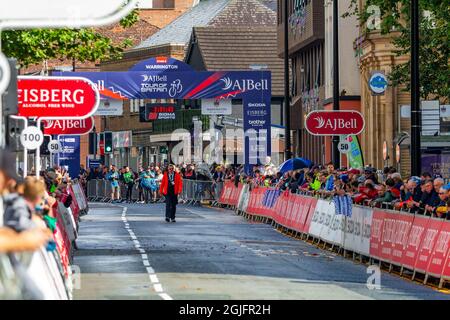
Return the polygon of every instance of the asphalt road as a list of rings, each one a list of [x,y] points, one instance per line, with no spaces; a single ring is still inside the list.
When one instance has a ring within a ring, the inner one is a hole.
[[[177,223],[168,224],[164,220],[165,204],[116,206],[105,204],[92,204],[89,215],[82,218],[74,263],[81,271],[80,287],[75,292],[75,299],[190,299],[194,300],[225,299],[418,299],[450,299],[450,296],[428,287],[382,272],[380,279],[380,288],[369,290],[367,286],[367,266],[359,264],[328,251],[319,249],[308,243],[290,238],[274,230],[270,225],[251,223],[229,210],[182,206],[178,206]]]

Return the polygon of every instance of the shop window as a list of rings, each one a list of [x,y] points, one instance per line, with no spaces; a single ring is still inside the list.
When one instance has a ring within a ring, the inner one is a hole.
[[[443,135],[450,135],[450,105],[441,105],[440,108],[440,134]]]

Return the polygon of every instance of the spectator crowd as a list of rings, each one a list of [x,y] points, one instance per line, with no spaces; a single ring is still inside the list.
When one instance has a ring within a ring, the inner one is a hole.
[[[336,196],[348,196],[354,204],[390,209],[399,210],[446,219],[450,219],[450,183],[446,183],[441,176],[433,176],[429,173],[425,172],[418,176],[412,176],[405,178],[393,167],[387,167],[382,170],[377,170],[370,166],[360,169],[344,168],[336,169],[331,162],[325,166],[318,165],[302,169],[289,171],[283,174],[279,172],[274,173],[272,168],[268,165],[255,169],[252,175],[241,174],[236,180],[249,184],[253,187],[262,186],[270,186],[280,190],[317,196],[324,198],[332,198]]]
[[[433,176],[429,173],[425,172],[420,176],[403,177],[394,167],[387,167],[382,170],[377,170],[371,166],[359,169],[349,168],[342,168],[336,169],[333,164],[329,162],[326,166],[318,165],[307,168],[282,173],[272,164],[254,167],[252,174],[245,174],[243,166],[228,166],[213,163],[210,167],[192,164],[183,164],[176,167],[176,171],[180,173],[184,180],[211,181],[213,187],[218,184],[227,180],[232,180],[236,183],[250,184],[252,188],[259,186],[272,187],[280,190],[329,198],[337,196],[348,196],[354,204],[390,209],[401,210],[450,220],[450,183],[446,183],[442,177]],[[152,203],[162,201],[159,188],[165,167],[152,164],[146,168],[141,167],[137,172],[127,166],[119,169],[113,165],[107,167],[103,166],[86,170],[82,168],[80,172],[80,179],[85,182],[94,179],[104,179],[109,181],[113,190],[111,197],[116,202],[132,202],[133,188],[139,190],[137,203]]]

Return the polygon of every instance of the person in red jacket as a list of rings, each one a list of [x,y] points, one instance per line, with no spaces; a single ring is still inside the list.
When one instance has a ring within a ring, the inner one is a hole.
[[[160,189],[160,193],[165,196],[166,200],[166,222],[176,222],[175,218],[176,212],[176,206],[178,203],[178,195],[182,192],[183,184],[181,176],[175,169],[174,165],[169,165],[168,169],[169,170],[165,172],[161,182]]]

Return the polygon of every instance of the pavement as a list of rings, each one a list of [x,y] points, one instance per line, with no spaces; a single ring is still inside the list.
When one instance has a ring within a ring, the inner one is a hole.
[[[74,291],[74,299],[109,299],[206,300],[217,299],[221,300],[308,299],[356,300],[365,299],[399,300],[412,299],[450,299],[449,295],[434,289],[385,272],[380,272],[379,287],[368,289],[367,282],[372,273],[363,265],[329,251],[320,249],[309,243],[288,237],[278,232],[269,225],[249,222],[242,217],[229,210],[204,207],[178,206],[176,223],[165,223],[164,218],[165,204],[144,205],[136,204],[111,205],[107,204],[90,204],[90,214],[82,217],[74,262],[81,272],[80,287]],[[375,283],[371,277],[369,283]]]

